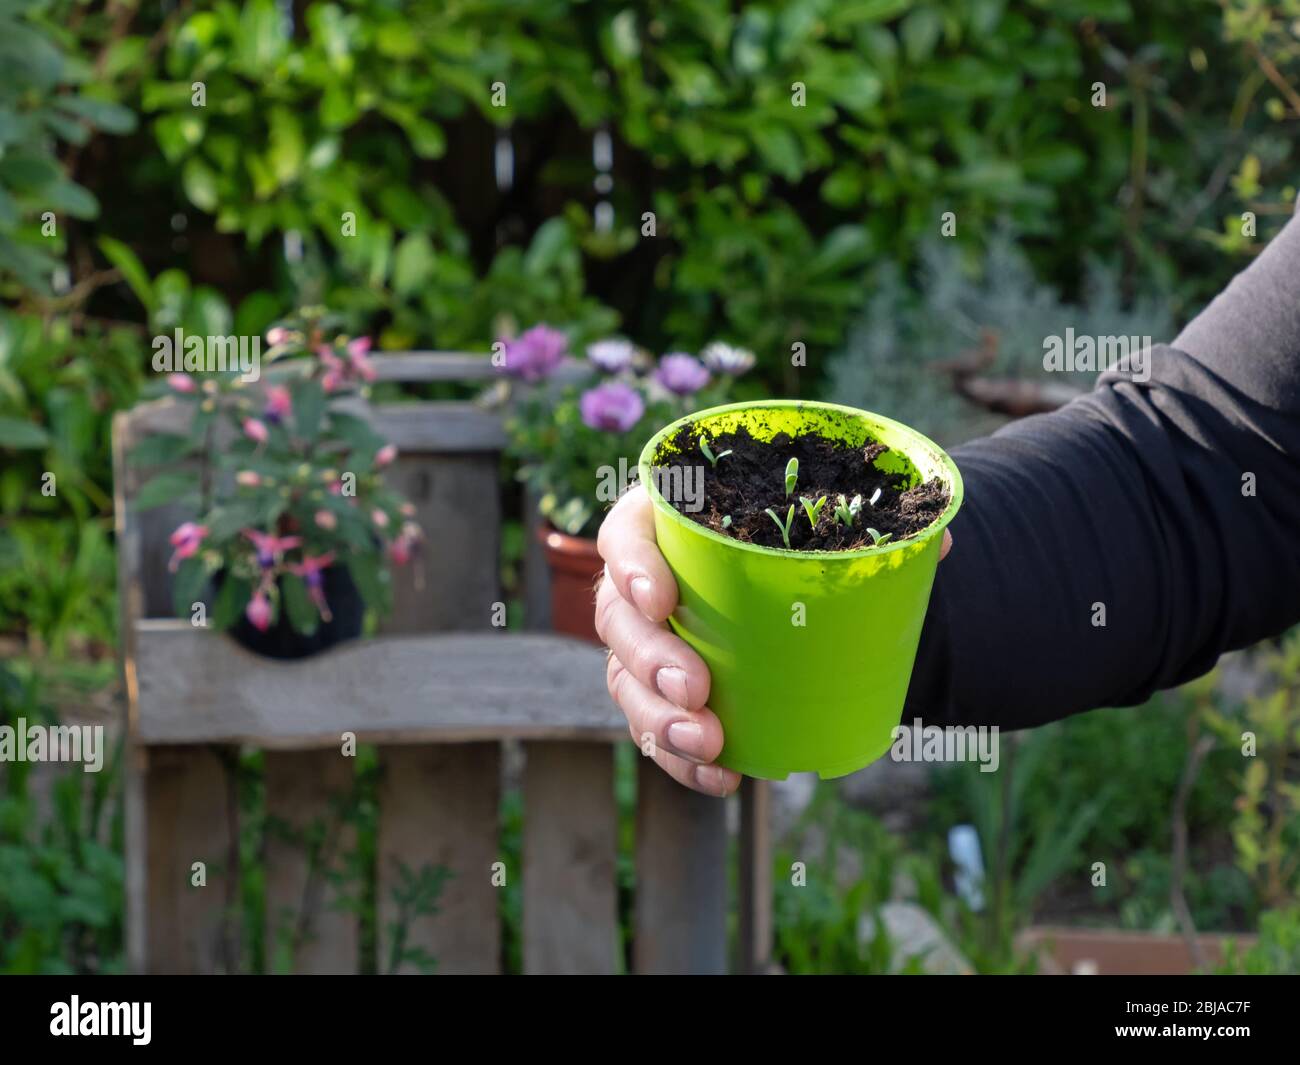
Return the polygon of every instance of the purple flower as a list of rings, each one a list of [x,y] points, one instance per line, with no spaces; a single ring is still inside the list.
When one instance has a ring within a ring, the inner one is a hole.
[[[528,381],[538,381],[550,375],[561,364],[567,349],[567,339],[563,333],[544,324],[539,324],[513,339],[503,339],[504,349],[504,371],[509,375]]]
[[[643,399],[636,389],[622,382],[607,382],[584,392],[580,399],[580,411],[584,423],[591,428],[609,432],[627,432],[643,417],[645,408]]]
[[[635,348],[630,342],[620,339],[606,339],[591,344],[587,349],[587,358],[602,372],[616,374],[630,367],[635,357]]]
[[[729,376],[739,376],[745,373],[755,365],[755,357],[752,352],[720,342],[713,342],[706,346],[700,356],[704,364],[711,372],[725,374]]]
[[[708,383],[710,376],[709,372],[703,364],[693,356],[681,352],[667,354],[662,357],[653,378],[664,388],[680,396],[687,396],[696,392]]]

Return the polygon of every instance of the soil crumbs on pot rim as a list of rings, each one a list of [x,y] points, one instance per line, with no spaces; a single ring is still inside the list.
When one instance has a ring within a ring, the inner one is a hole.
[[[730,450],[713,465],[700,448],[701,430],[687,425],[670,442],[671,457],[661,464],[667,472],[678,467],[695,479],[703,473],[703,508],[693,513],[686,498],[668,500],[681,514],[717,533],[760,546],[785,549],[781,531],[765,510],[772,508],[784,522],[791,502],[796,509],[789,533],[790,549],[810,551],[854,550],[873,545],[868,527],[897,541],[914,535],[933,523],[949,505],[949,491],[938,478],[908,488],[906,476],[877,470],[873,463],[890,448],[875,442],[859,448],[813,433],[793,437],[783,432],[769,441],[755,440],[747,429],[704,437],[714,457]],[[861,495],[861,510],[850,529],[835,521],[834,510],[841,494],[848,500]],[[826,500],[813,530],[799,497],[815,502],[825,495]],[[797,483],[788,498],[785,491],[785,471],[790,458],[798,459]],[[874,504],[868,502],[880,490]],[[678,483],[675,478],[661,483]]]

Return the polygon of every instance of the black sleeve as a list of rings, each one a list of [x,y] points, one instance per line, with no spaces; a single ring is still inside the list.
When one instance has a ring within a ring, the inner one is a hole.
[[[954,550],[940,563],[904,716],[932,723],[1029,727],[1096,707],[1128,705],[1210,670],[1221,653],[1281,632],[1300,618],[1300,219],[1296,219],[1174,341],[1152,351],[1149,381],[1132,372],[1103,374],[1095,390],[1055,413],[1028,418],[953,451],[965,482],[966,501],[952,525]]]

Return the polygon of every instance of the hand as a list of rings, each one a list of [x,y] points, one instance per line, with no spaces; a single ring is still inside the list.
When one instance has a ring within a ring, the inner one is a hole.
[[[691,647],[669,630],[665,623],[677,604],[677,583],[656,545],[652,504],[642,485],[628,491],[608,514],[598,534],[598,549],[606,567],[595,604],[596,631],[608,646],[607,685],[613,699],[626,716],[632,738],[642,749],[647,734],[653,738],[653,760],[678,782],[708,795],[725,796],[737,789],[741,774],[713,764],[724,744],[721,722],[707,707],[711,679],[705,663]],[[951,536],[945,529],[940,558],[951,549]]]

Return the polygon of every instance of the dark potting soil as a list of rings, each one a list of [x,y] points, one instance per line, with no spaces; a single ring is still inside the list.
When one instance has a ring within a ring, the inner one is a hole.
[[[859,448],[812,433],[793,437],[781,432],[770,441],[757,441],[745,428],[707,438],[713,455],[730,450],[714,467],[699,448],[700,429],[688,425],[670,442],[671,457],[663,467],[703,470],[703,509],[691,513],[686,498],[674,498],[669,501],[687,517],[723,535],[764,547],[785,548],[780,528],[765,511],[771,507],[784,522],[790,503],[795,503],[795,517],[790,532],[790,547],[795,550],[852,550],[872,545],[868,527],[897,541],[916,534],[935,521],[950,502],[948,490],[937,478],[910,488],[904,475],[884,472],[873,465],[889,448],[876,442]],[[861,510],[851,529],[834,521],[834,508],[841,493],[849,502],[856,495],[863,497]],[[815,500],[827,496],[814,530],[798,497]],[[791,457],[798,459],[797,484],[788,498],[785,493],[785,470]],[[879,488],[880,494],[873,506],[867,503]],[[722,525],[729,514],[730,525]]]

